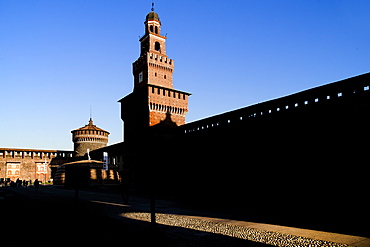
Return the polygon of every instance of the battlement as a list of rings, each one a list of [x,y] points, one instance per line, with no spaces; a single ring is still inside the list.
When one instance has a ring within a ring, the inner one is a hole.
[[[150,53],[149,52],[141,56],[133,63],[133,67],[134,71],[142,67],[146,62],[150,65],[153,66],[157,66],[163,68],[163,69],[173,71],[174,67],[174,60],[160,54]]]
[[[161,88],[152,86],[150,90],[152,91],[152,93],[150,97],[149,108],[150,111],[156,111],[161,112],[181,115],[185,116],[186,115],[188,111],[187,104],[187,100],[188,94],[183,92],[168,89],[164,88]],[[176,105],[176,102],[173,106],[166,104],[168,100],[174,100],[178,103]],[[154,94],[160,95],[161,98],[151,96]],[[162,98],[165,97],[165,99]]]
[[[150,56],[147,56],[151,59],[154,59],[156,61],[162,62],[166,64],[168,64],[174,66],[173,61],[174,63],[174,60],[160,54],[150,53],[147,54]]]
[[[0,159],[46,159],[59,158],[72,157],[73,152],[71,151],[49,150],[27,149],[5,148],[0,148]]]
[[[163,87],[155,85],[150,85],[149,83],[149,93],[154,94],[156,94],[171,98],[178,99],[187,100],[187,97],[192,94],[190,93],[181,91],[173,89]]]
[[[207,118],[181,126],[181,132],[188,134],[199,131],[203,131],[215,129],[219,127],[227,127],[234,128],[237,126],[246,124],[255,119],[282,116],[289,116],[289,114],[306,111],[318,111],[318,109],[326,109],[329,111],[342,104],[359,104],[354,107],[359,107],[364,104],[370,104],[369,100],[370,92],[370,73],[358,76],[299,92],[294,94],[264,102]]]

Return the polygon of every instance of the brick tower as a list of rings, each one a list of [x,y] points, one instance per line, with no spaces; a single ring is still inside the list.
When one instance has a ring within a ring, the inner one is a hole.
[[[146,15],[145,28],[145,33],[139,40],[141,44],[140,57],[133,63],[134,91],[119,101],[121,104],[121,117],[124,122],[124,132],[125,142],[131,136],[139,133],[144,128],[158,124],[165,120],[170,120],[178,126],[185,124],[185,117],[188,111],[188,96],[191,94],[174,89],[172,80],[174,68],[174,60],[169,58],[166,53],[166,37],[161,35],[161,22],[158,14],[153,11]]]
[[[83,127],[71,131],[72,135],[72,139],[74,144],[74,155],[77,157],[84,156],[87,152],[87,148],[91,151],[107,146],[109,132],[100,128],[93,124],[93,121],[90,117],[89,123]]]

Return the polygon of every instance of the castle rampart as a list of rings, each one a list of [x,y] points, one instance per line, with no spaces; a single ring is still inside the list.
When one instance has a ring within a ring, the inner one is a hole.
[[[33,180],[37,179],[40,181],[45,182],[50,181],[52,170],[55,163],[56,166],[60,163],[71,158],[73,153],[72,151],[47,150],[27,149],[0,148],[0,180],[5,181],[3,180],[16,181],[17,179],[24,180]]]
[[[366,102],[366,98],[370,97],[370,73],[359,76],[310,89],[284,97],[268,101],[207,118],[184,125],[180,128],[183,133],[190,133],[210,129],[217,127],[232,127],[237,124],[245,123],[247,121],[257,118],[265,118],[271,116],[275,116],[278,114],[288,114],[299,111],[306,111],[310,109],[334,106],[340,103],[357,103]]]

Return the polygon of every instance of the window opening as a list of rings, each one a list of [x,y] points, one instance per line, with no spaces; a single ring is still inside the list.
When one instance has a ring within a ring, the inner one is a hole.
[[[156,51],[160,51],[161,47],[160,49],[160,43],[159,42],[155,42],[155,49]]]

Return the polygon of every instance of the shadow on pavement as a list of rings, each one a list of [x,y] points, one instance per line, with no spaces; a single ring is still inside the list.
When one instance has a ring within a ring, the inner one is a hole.
[[[91,203],[80,203],[77,207],[72,200],[67,200],[56,196],[47,200],[42,200],[42,197],[34,196],[24,196],[13,189],[0,188],[1,194],[4,195],[4,199],[0,199],[0,206],[6,216],[7,216],[2,225],[1,235],[3,236],[1,241],[4,246],[43,246],[47,245],[54,246],[103,246],[108,244],[132,246],[146,246],[158,244],[158,246],[259,246],[267,246],[267,245],[226,236],[170,226],[159,225],[151,228],[150,223],[129,219],[119,220],[105,216],[99,213],[99,208],[91,207]]]

